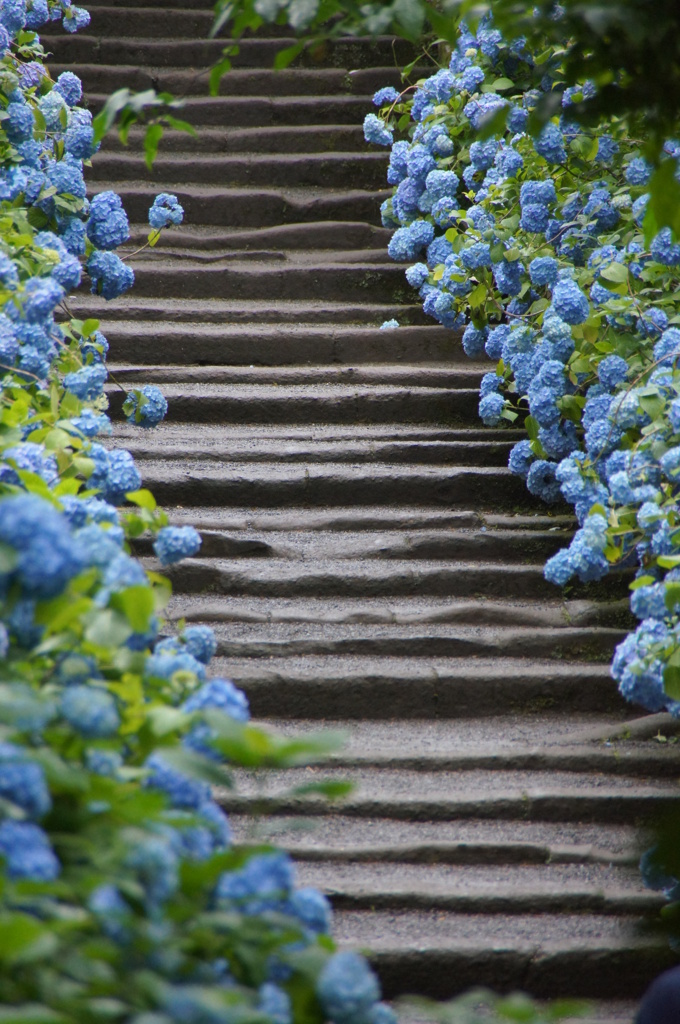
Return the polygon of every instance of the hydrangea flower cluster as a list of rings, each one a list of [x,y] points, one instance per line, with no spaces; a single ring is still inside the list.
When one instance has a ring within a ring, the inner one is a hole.
[[[510,452],[509,469],[526,479],[528,491],[548,502],[565,500],[573,506],[580,526],[569,547],[547,561],[545,577],[560,586],[575,576],[584,581],[598,580],[613,568],[640,564],[630,606],[642,624],[618,649],[611,671],[625,697],[652,710],[667,709],[680,716],[680,550],[680,337],[677,281],[680,247],[666,228],[646,243],[643,228],[651,168],[621,123],[588,130],[570,119],[570,106],[594,85],[565,88],[558,49],[537,64],[520,39],[508,46],[487,18],[474,35],[463,25],[450,64],[398,99],[380,90],[367,140],[392,146],[387,180],[395,189],[382,206],[383,225],[395,229],[388,250],[393,259],[411,262],[405,277],[419,292],[425,313],[446,327],[462,330],[463,349],[473,359],[491,358],[496,367],[481,380],[479,415],[489,427],[523,423],[529,435]],[[561,110],[535,138],[527,131],[529,113],[549,93]],[[406,138],[389,139],[407,113],[412,121]],[[678,143],[672,139],[665,146],[667,157],[677,159]]]
[[[95,149],[91,115],[81,106],[81,81],[69,71],[53,82],[34,29],[59,17],[70,32],[87,24],[90,15],[67,0],[0,0],[0,106],[0,201],[3,216],[0,261],[0,904],[32,949],[25,961],[0,964],[1,993],[17,1017],[74,1020],[143,1017],[183,1020],[253,1019],[292,1024],[299,998],[311,1023],[391,1024],[394,1015],[379,1002],[378,983],[364,960],[333,952],[328,901],[316,890],[295,888],[292,862],[277,851],[234,847],[227,818],[214,798],[212,783],[232,784],[224,760],[288,766],[285,744],[250,724],[247,697],[229,679],[208,676],[218,641],[207,625],[173,629],[162,618],[170,583],[133,556],[135,538],[151,533],[160,563],[170,566],[200,550],[201,537],[192,527],[172,526],[146,489],[130,452],[100,441],[111,432],[106,394],[108,345],[96,319],[73,320],[63,301],[88,273],[95,293],[111,300],[128,289],[135,275],[115,251],[130,235],[121,199],[108,190],[87,201],[84,170]],[[149,385],[130,391],[123,408],[129,422],[150,428],[162,421],[168,406],[158,387]],[[152,245],[166,225],[180,224],[184,213],[175,196],[160,194],[149,212]],[[316,979],[296,963],[302,951],[318,964]]]

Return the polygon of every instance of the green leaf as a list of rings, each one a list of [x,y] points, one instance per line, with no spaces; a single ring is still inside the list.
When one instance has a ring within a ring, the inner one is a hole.
[[[157,503],[152,493],[146,489],[139,489],[139,490],[128,492],[125,497],[134,504],[151,512],[155,511],[157,507]]]
[[[228,57],[226,57],[216,65],[211,71],[209,78],[209,91],[211,96],[218,96],[222,77],[232,69],[232,60]]]
[[[68,1020],[65,1016],[45,1006],[37,1004],[26,1004],[16,1007],[0,1007],[0,1024],[68,1024]]]
[[[160,124],[156,123],[148,126],[145,135],[144,141],[145,161],[147,168],[151,171],[158,152],[159,145],[164,133],[164,127]]]
[[[539,429],[540,429],[538,421],[533,416],[527,416],[524,422],[524,427],[530,440],[537,441],[539,436]]]
[[[279,70],[287,68],[296,58],[301,53],[305,46],[305,42],[298,42],[277,52],[274,63],[275,69]]]
[[[57,940],[47,927],[36,918],[27,914],[17,912],[0,914],[0,961],[6,964],[14,964],[28,961],[41,954],[45,947],[46,939],[53,949]]]
[[[655,577],[650,575],[644,575],[639,577],[630,584],[629,589],[632,591],[636,590],[644,586],[655,583],[656,581]]]
[[[667,665],[664,670],[663,676],[664,680],[664,689],[666,694],[673,700],[680,700],[680,667],[672,665]]]
[[[624,265],[618,262],[613,262],[600,271],[600,276],[606,280],[618,284],[628,282],[628,268]]]
[[[497,92],[501,92],[506,91],[515,87],[515,83],[506,77],[502,77],[495,80],[492,84],[492,91]]]
[[[343,780],[324,780],[316,782],[309,782],[293,788],[290,792],[291,796],[295,797],[313,795],[321,795],[331,800],[336,799],[340,799],[350,794],[353,790],[354,786],[352,782]]]
[[[126,617],[134,633],[144,634],[149,630],[152,617],[155,610],[155,597],[151,587],[143,584],[139,584],[114,593],[111,597],[109,603],[111,607],[120,612]]]
[[[680,604],[680,583],[666,583],[665,588],[664,600],[667,609],[672,613]]]

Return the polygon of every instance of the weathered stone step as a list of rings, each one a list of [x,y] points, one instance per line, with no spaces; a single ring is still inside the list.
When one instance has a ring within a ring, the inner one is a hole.
[[[326,466],[314,463],[284,467],[272,463],[240,464],[235,462],[218,469],[211,464],[197,466],[195,470],[188,464],[176,466],[150,460],[145,467],[145,479],[161,503],[167,505],[243,505],[277,508],[283,506],[325,506],[353,504],[370,505],[389,503],[407,504],[416,496],[423,505],[466,508],[475,503],[484,508],[531,509],[532,502],[526,493],[523,481],[502,467],[438,467],[418,466],[411,468],[396,466]]]
[[[501,515],[480,509],[441,511],[425,505],[399,505],[395,503],[388,506],[331,506],[324,508],[262,508],[230,506],[193,507],[184,505],[169,509],[173,521],[180,523],[193,522],[202,530],[314,531],[319,530],[341,531],[384,530],[406,529],[411,530],[449,528],[455,529],[478,528],[484,525],[511,528],[515,524],[522,529],[549,529],[554,526],[563,529],[575,529],[575,519],[568,515]],[[555,591],[556,599],[560,592]]]
[[[491,530],[483,526],[480,530],[454,532],[449,529],[434,531],[420,530],[410,534],[404,531],[382,532],[378,535],[346,532],[278,532],[275,539],[271,534],[250,531],[245,535],[226,531],[202,530],[201,558],[220,558],[257,557],[301,561],[341,559],[374,560],[427,560],[494,561],[531,564],[545,560],[570,542],[572,534],[566,531],[549,531]],[[151,554],[151,540],[137,541],[136,549]]]
[[[624,639],[626,630],[602,628],[556,628],[459,625],[396,626],[378,625],[340,625],[296,623],[238,624],[231,622],[228,627],[217,628],[218,653],[225,658],[291,658],[313,656],[341,656],[451,658],[483,657],[528,658],[555,658],[578,661],[610,662],[615,645]]]
[[[133,261],[136,294],[140,297],[149,296],[156,298],[208,298],[217,293],[225,298],[252,299],[313,299],[320,294],[327,294],[330,300],[351,300],[354,295],[368,294],[375,302],[394,303],[411,298],[412,290],[405,280],[402,268],[392,264],[373,264],[355,265],[332,261],[327,257],[315,264],[295,263],[283,260],[255,262],[243,262],[232,259],[210,264],[187,259],[159,262]]]
[[[272,658],[267,664],[249,659],[226,659],[217,661],[216,668],[233,679],[248,694],[255,717],[321,720],[333,719],[378,721],[402,718],[464,719],[498,715],[503,711],[529,714],[550,709],[571,713],[629,711],[631,707],[619,696],[605,664],[529,660],[412,658],[362,658],[338,657]]]
[[[329,759],[332,765],[350,770],[367,768],[424,771],[550,771],[618,775],[671,781],[677,777],[677,754],[669,745],[622,738],[606,743],[596,741],[573,741],[574,722],[581,733],[631,728],[631,707],[626,714],[575,714],[567,719],[558,711],[536,712],[532,717],[510,712],[489,717],[462,719],[455,724],[455,746],[452,742],[452,722],[444,720],[399,720],[360,722],[326,720],[323,728],[343,737],[344,746]],[[274,719],[266,722],[276,733],[301,737],[319,733],[319,722],[299,720],[293,723]],[[332,848],[333,843],[316,839],[312,830],[308,851]],[[399,855],[399,843],[389,846],[378,859],[392,860]],[[371,833],[364,836],[362,861],[370,861]],[[585,839],[569,839],[569,843],[583,852]],[[351,860],[351,849],[345,842],[340,860]],[[636,866],[639,855],[629,851],[625,862]],[[610,864],[610,854],[600,851],[595,860]],[[562,861],[580,860],[573,851],[560,857]],[[325,855],[309,852],[310,859],[324,859]],[[475,863],[471,854],[460,862]],[[545,744],[546,732],[551,736],[551,746]],[[442,855],[447,863],[449,855],[447,846]],[[553,848],[557,841],[553,835],[550,842]]]
[[[232,227],[262,227],[328,219],[334,221],[363,221],[376,225],[380,224],[379,205],[385,193],[363,189],[343,190],[264,187],[249,189],[227,188],[179,185],[172,188],[185,210],[186,220],[192,224],[225,225]],[[158,190],[155,186],[123,182],[106,182],[106,188],[115,190],[121,197],[131,220],[145,221]],[[140,165],[140,175],[144,173]],[[104,190],[98,187],[95,192]]]
[[[203,70],[221,60],[224,48],[230,44],[228,39],[193,39],[153,38],[136,38],[123,33],[124,19],[120,17],[120,9],[116,9],[116,22],[110,35],[76,34],[41,35],[41,41],[46,51],[52,54],[57,63],[67,65],[78,64],[131,65],[143,67],[185,67]],[[412,46],[404,40],[381,37],[374,39],[357,37],[334,40],[300,55],[294,63],[294,68],[326,66],[350,69],[406,65],[416,56]],[[273,38],[259,37],[242,38],[239,44],[239,52],[232,60],[234,67],[271,69],[279,50],[295,44],[296,38],[283,36]]]
[[[224,188],[251,186],[269,186],[274,180],[280,188],[287,185],[334,188],[351,187],[360,179],[364,188],[380,189],[384,187],[387,159],[383,153],[321,153],[233,155],[196,158],[195,152],[180,156],[166,146],[162,147],[150,172],[137,154],[100,153],[94,160],[89,180],[94,182],[150,180],[159,188],[170,190],[179,185],[186,187],[187,182],[215,185]]]
[[[361,125],[335,125],[331,124],[232,128],[228,124],[221,127],[195,126],[196,136],[168,129],[165,133],[159,149],[160,154],[175,152],[201,153],[202,158],[217,154],[290,154],[320,152],[355,152],[361,154],[366,152],[366,146]],[[136,153],[140,160],[144,159],[143,140],[143,131],[132,128],[126,145],[122,143],[118,135],[107,136],[103,144],[102,153]]]
[[[315,384],[304,385],[214,384],[188,382],[180,384],[166,384],[163,389],[169,405],[167,422],[216,423],[346,423],[435,423],[443,428],[475,423],[479,398],[478,389],[461,387],[452,392],[448,388],[387,385]],[[113,413],[117,414],[125,397],[119,389],[109,391]],[[517,490],[509,483],[510,490],[516,495]]]
[[[641,915],[657,912],[665,902],[663,895],[644,888],[638,870],[606,866],[559,865],[492,867],[454,865],[412,865],[400,863],[398,873],[391,864],[337,864],[332,865],[304,863],[298,866],[297,876],[301,884],[319,888],[327,894],[336,910],[417,910],[426,911],[437,910],[467,914],[531,914],[592,913],[604,915]]]
[[[339,95],[315,96],[287,96],[279,93],[274,96],[255,96],[193,97],[186,100],[181,108],[181,118],[196,126],[207,125],[213,127],[253,127],[322,124],[348,124],[355,125],[362,122],[367,112],[373,109],[370,95],[357,96]],[[90,93],[88,97],[89,106],[93,111],[102,109],[107,99],[106,94]]]
[[[639,828],[631,822],[626,823],[516,820],[512,822],[471,818],[452,821],[400,821],[378,817],[369,824],[363,819],[336,814],[305,819],[282,816],[271,818],[231,813],[230,821],[236,840],[243,843],[274,841],[288,849],[298,862],[387,863],[498,865],[564,863],[593,864],[637,864],[642,837]],[[559,717],[539,715],[537,719],[560,729]],[[430,728],[445,727],[450,732],[452,724],[429,722]],[[501,719],[490,719],[495,727]],[[353,731],[360,723],[351,723]]]
[[[80,297],[76,294],[68,304],[76,315],[106,317],[107,327],[121,321],[151,322],[163,332],[180,324],[193,324],[192,330],[202,331],[206,325],[225,325],[252,330],[256,327],[277,325],[284,336],[287,329],[310,325],[318,331],[327,323],[329,333],[339,325],[362,329],[374,332],[384,320],[399,316],[401,322],[420,327],[428,326],[421,305],[406,306],[362,303],[356,299],[346,302],[326,302],[319,298],[310,301],[280,299],[276,304],[260,300],[184,299],[158,299],[124,296],[113,304],[95,296],[86,295],[81,291]],[[452,351],[459,347],[458,334],[452,330],[449,334]],[[257,348],[252,347],[248,364],[267,360],[259,360]],[[380,357],[370,350],[370,362]],[[430,361],[425,345],[424,361]],[[437,353],[434,358],[438,360],[446,356]],[[308,361],[318,362],[318,357]],[[416,356],[410,355],[411,362]],[[213,362],[224,361],[217,358]]]
[[[363,364],[360,368],[342,365],[315,365],[300,367],[276,367],[269,370],[261,366],[208,366],[192,369],[182,366],[122,365],[112,360],[107,364],[116,379],[128,384],[152,380],[158,383],[254,384],[259,386],[278,385],[365,385],[404,386],[457,390],[478,387],[482,375],[488,366],[471,363],[456,365]]]
[[[402,89],[400,72],[393,66],[359,69],[349,72],[341,68],[256,69],[234,69],[220,80],[220,96],[302,95],[322,96],[345,93],[366,96],[387,85]],[[171,93],[176,96],[206,96],[208,92],[208,73],[204,68],[197,71],[187,68],[153,68],[130,65],[106,65],[94,63],[78,65],[78,74],[83,83],[85,93],[110,93],[121,88],[142,91],[150,88]],[[50,71],[53,78],[70,66],[50,63]]]
[[[111,346],[112,363],[125,360],[185,367],[198,364],[258,367],[264,366],[307,365],[320,361],[351,367],[382,360],[395,366],[402,362],[428,364],[447,360],[454,365],[463,365],[464,356],[458,333],[437,327],[410,327],[381,331],[376,327],[342,325],[343,315],[353,318],[360,313],[357,307],[296,305],[288,312],[283,303],[253,310],[245,304],[230,312],[225,303],[213,310],[206,309],[203,314],[207,322],[192,321],[192,302],[178,299],[174,320],[154,320],[154,311],[159,318],[165,315],[164,303],[143,305],[141,301],[129,308],[128,315],[138,314],[138,321],[109,318],[108,311],[101,311],[107,317],[106,334]],[[376,321],[391,312],[404,316],[399,307],[366,307],[368,320],[374,316]],[[329,325],[296,323],[296,317],[321,320],[325,314]],[[257,317],[286,317],[290,318],[277,325],[258,322]],[[119,316],[126,317],[126,309],[121,307]]]
[[[175,460],[207,461],[269,462],[280,461],[288,464],[301,462],[348,463],[385,463],[430,464],[460,466],[468,465],[506,466],[512,441],[416,441],[390,442],[378,440],[337,442],[321,441],[261,440],[236,442],[233,438],[202,438],[197,442],[196,431],[187,430],[187,443],[183,446],[181,437],[164,431],[162,436],[126,438],[126,446],[137,459],[171,458]]]
[[[627,600],[605,602],[552,600],[530,601],[479,599],[453,599],[434,601],[421,598],[379,599],[351,599],[334,597],[324,601],[317,599],[301,601],[291,599],[231,598],[220,602],[208,596],[171,601],[168,611],[169,617],[183,617],[190,621],[216,623],[297,623],[423,625],[467,623],[483,625],[567,628],[574,626],[602,626],[622,628],[628,624],[630,614]]]
[[[335,914],[334,935],[343,947],[371,949],[370,959],[379,974],[385,994],[390,997],[416,991],[441,1000],[470,988],[484,986],[504,991],[523,990],[541,998],[551,998],[555,995],[604,999],[636,998],[662,969],[676,962],[661,938],[640,936],[637,917],[614,918],[595,914],[489,916],[434,912],[345,911]]]
[[[164,230],[162,236],[162,254],[192,253],[194,259],[200,259],[205,250],[204,258],[218,260],[223,254],[234,257],[241,253],[256,254],[256,259],[264,252],[275,252],[287,255],[290,250],[332,250],[335,259],[342,261],[348,257],[347,251],[364,253],[364,260],[377,258],[379,252],[386,250],[390,233],[385,229],[367,223],[335,222],[328,221],[285,225],[266,228],[214,228],[207,226],[184,225],[177,229]],[[131,224],[131,243],[140,246],[146,242],[149,234],[149,224]]]
[[[235,791],[218,790],[219,803],[228,811],[233,809],[242,813],[255,797],[263,813],[326,815],[338,813],[359,818],[389,818],[408,821],[471,818],[513,821],[517,819],[545,821],[606,821],[623,824],[632,819],[650,823],[659,813],[672,809],[677,803],[677,787],[666,781],[617,775],[565,772],[553,770],[537,771],[506,770],[502,772],[477,770],[419,772],[415,778],[413,772],[405,769],[354,768],[351,775],[354,789],[350,795],[331,804],[315,795],[297,794],[295,790],[308,784],[343,780],[347,778],[346,768],[308,767],[299,769],[261,772],[255,779],[252,773],[241,769],[233,771],[238,785]]]

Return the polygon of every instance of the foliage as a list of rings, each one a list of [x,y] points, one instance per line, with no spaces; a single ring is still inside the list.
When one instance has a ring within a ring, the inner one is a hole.
[[[445,1003],[438,1004],[422,999],[405,999],[401,1001],[408,1017],[420,1020],[431,1020],[440,1024],[512,1024],[556,1024],[567,1019],[571,1021],[584,1016],[588,1011],[588,1004],[573,1000],[560,1000],[547,1004],[538,1004],[523,993],[517,993],[507,996],[497,996],[483,989],[473,989],[463,996]]]
[[[383,224],[396,228],[388,249],[392,258],[412,261],[424,253],[424,260],[407,269],[407,279],[420,290],[425,311],[447,327],[464,328],[463,347],[471,357],[489,356],[497,367],[482,380],[480,414],[486,424],[524,423],[529,437],[512,449],[510,470],[526,478],[529,490],[550,503],[562,497],[573,504],[581,526],[570,546],[547,562],[546,578],[562,586],[574,575],[585,581],[602,578],[611,568],[640,563],[630,607],[643,623],[617,650],[612,669],[624,696],[650,709],[680,713],[680,522],[676,483],[680,472],[680,298],[678,279],[680,251],[667,229],[658,231],[647,192],[652,171],[620,118],[586,129],[571,120],[571,104],[592,88],[586,84],[563,91],[562,49],[547,48],[538,63],[520,43],[507,44],[495,26],[483,21],[475,35],[464,28],[449,65],[401,96],[376,95],[383,117],[367,116],[366,137],[379,142],[410,125],[409,136],[393,144],[388,179],[397,188],[383,206]],[[542,95],[562,94],[561,111],[536,138],[527,133],[528,118]],[[671,170],[680,145],[671,140],[665,144]]]
[[[235,847],[211,787],[234,784],[227,764],[283,768],[320,758],[337,744],[333,736],[287,741],[250,725],[247,700],[231,681],[206,675],[217,642],[209,627],[183,627],[172,637],[161,619],[170,591],[166,578],[145,568],[133,555],[135,539],[149,534],[161,563],[170,564],[199,550],[200,536],[190,527],[172,527],[142,483],[130,453],[98,438],[111,432],[105,392],[107,343],[97,320],[72,317],[66,298],[88,276],[92,291],[110,300],[131,288],[135,274],[116,251],[130,237],[127,217],[117,194],[103,191],[88,202],[83,170],[98,147],[99,128],[80,103],[81,81],[69,71],[52,81],[35,29],[56,15],[83,26],[88,14],[69,3],[7,0],[0,4],[0,869],[0,982],[2,1019],[39,1022],[124,1020],[141,1024],[225,1021],[390,1024],[392,1013],[380,1003],[377,981],[362,957],[333,951],[328,901],[314,889],[295,889],[292,863],[270,847]],[[159,389],[148,385],[127,395],[124,409],[129,421],[151,429],[168,407]],[[183,220],[176,197],[161,193],[150,210],[150,245],[165,226]],[[332,783],[328,797],[346,791]]]

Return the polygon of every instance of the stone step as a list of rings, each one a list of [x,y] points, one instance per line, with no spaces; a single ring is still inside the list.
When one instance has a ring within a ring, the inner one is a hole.
[[[446,389],[453,391],[478,387],[482,376],[488,370],[488,365],[469,362],[459,365],[422,365],[364,364],[359,368],[341,365],[315,365],[300,367],[276,367],[269,370],[261,366],[208,366],[190,369],[183,366],[125,365],[112,360],[107,364],[115,379],[127,384],[151,381],[160,384],[248,384],[262,386],[300,385],[309,386],[327,385],[392,386]]]
[[[676,961],[661,939],[639,936],[639,917],[610,917],[594,914],[534,915],[493,915],[428,912],[345,911],[335,914],[334,935],[342,947],[371,949],[370,959],[377,971],[388,999],[414,991],[436,999],[447,999],[472,987],[484,986],[507,992],[520,989],[540,998],[552,998],[558,991],[562,997],[626,999],[638,997],[658,973]]]
[[[262,187],[255,189],[224,188],[196,185],[190,188],[178,184],[172,188],[184,208],[187,222],[200,225],[239,227],[269,227],[308,221],[315,222],[326,219],[334,221],[362,221],[376,225],[380,225],[379,206],[387,193],[365,189],[337,190],[327,189]],[[156,187],[141,183],[108,181],[105,187],[118,193],[131,220],[144,221],[158,191]],[[140,164],[140,176],[145,173]],[[96,192],[105,190],[97,187]]]
[[[607,664],[563,662],[557,660],[472,658],[457,659],[402,657],[318,657],[270,659],[266,664],[259,659],[231,658],[217,661],[216,669],[234,680],[248,695],[255,717],[276,717],[286,720],[303,718],[319,721],[334,719],[380,721],[399,719],[463,719],[497,715],[502,711],[528,715],[551,709],[565,713],[608,713],[631,709],[616,691]]]
[[[153,318],[165,316],[164,303],[136,301],[128,307],[128,315],[137,315],[137,320],[115,319],[106,311],[106,334],[111,346],[112,362],[133,361],[182,367],[184,375],[190,365],[228,366],[235,374],[237,365],[250,367],[300,365],[321,362],[346,366],[348,371],[353,367],[382,360],[388,365],[398,366],[400,362],[428,364],[447,360],[453,364],[466,366],[458,333],[439,327],[404,326],[394,330],[379,331],[378,324],[392,312],[403,318],[401,307],[366,307],[367,319],[375,319],[376,327],[343,325],[343,314],[352,319],[361,313],[357,306],[296,304],[288,311],[285,304],[242,304],[230,310],[226,303],[203,311],[206,322],[192,319],[192,310],[201,304],[178,299],[174,320]],[[95,303],[79,298],[74,304],[77,309],[96,308]],[[290,318],[278,324],[258,321],[258,317],[286,317]],[[322,320],[325,315],[329,324],[304,324],[305,318]],[[117,312],[125,318],[125,307]]]
[[[77,292],[69,304],[75,315],[83,317],[94,316],[106,317],[107,333],[109,324],[134,320],[141,324],[151,322],[163,332],[180,324],[192,323],[192,329],[202,331],[206,325],[227,324],[249,330],[253,328],[279,326],[283,332],[294,324],[296,328],[310,326],[319,330],[325,325],[348,325],[375,330],[386,319],[399,316],[402,322],[421,327],[427,324],[421,306],[363,303],[357,300],[346,302],[326,302],[319,298],[310,301],[280,299],[276,304],[260,300],[225,300],[212,297],[200,300],[184,299],[148,299],[132,295],[124,296],[113,304],[95,296],[86,295],[82,289],[79,297]],[[258,362],[258,353],[251,347],[251,356],[247,363]],[[451,347],[455,348],[458,338],[456,332],[450,331]],[[375,361],[377,357],[372,351],[369,361]],[[381,336],[377,336],[383,345],[387,342]],[[426,349],[424,361],[428,361]],[[443,355],[435,355],[437,361]]]
[[[313,96],[336,95],[343,93],[366,96],[387,85],[402,89],[400,72],[394,66],[358,69],[350,72],[340,68],[256,69],[235,69],[221,78],[219,94],[225,96],[301,95]],[[207,96],[209,74],[206,69],[176,68],[154,68],[131,65],[109,65],[93,63],[79,65],[78,74],[82,81],[86,96],[92,93],[110,93],[121,88],[143,91],[151,88],[178,96]],[[65,70],[70,69],[68,65],[50,62],[50,71],[53,78]],[[185,12],[178,11],[182,18]]]
[[[91,33],[40,35],[45,51],[52,54],[57,63],[65,65],[98,63],[111,66],[130,65],[149,68],[186,67],[203,71],[222,59],[224,47],[230,45],[228,39],[153,38],[128,36],[124,31],[126,19],[120,18],[120,8],[115,8],[116,25],[112,26],[113,31],[99,36]],[[381,37],[373,39],[354,37],[329,41],[300,55],[292,67],[335,67],[345,69],[404,66],[417,56],[412,46],[406,40]],[[240,39],[238,54],[232,58],[233,67],[272,69],[278,51],[296,44],[295,37],[280,36],[275,38],[259,37]]]
[[[572,533],[565,531],[547,531],[491,530],[484,526],[480,530],[454,532],[449,529],[434,531],[421,530],[410,534],[403,531],[381,532],[378,536],[364,532],[285,532],[281,529],[274,539],[271,534],[249,531],[244,535],[224,531],[202,530],[201,558],[224,558],[253,557],[282,559],[293,562],[328,561],[333,559],[371,561],[414,559],[416,565],[421,561],[470,560],[474,558],[484,562],[521,563],[532,565],[545,560],[569,543]],[[151,540],[137,541],[136,550],[151,554]],[[139,465],[143,472],[143,460]]]
[[[658,814],[671,809],[677,803],[677,786],[667,781],[618,775],[566,772],[553,769],[530,771],[508,769],[502,772],[477,769],[453,771],[419,771],[415,777],[411,770],[394,768],[353,768],[351,780],[354,788],[349,795],[330,804],[313,793],[311,785],[347,780],[345,768],[308,767],[255,773],[242,769],[234,770],[236,790],[219,790],[217,796],[225,810],[243,813],[254,799],[261,813],[325,815],[336,813],[357,818],[386,818],[409,821],[448,821],[466,818],[502,820],[569,821],[603,821],[624,824],[631,819],[651,823]]]
[[[231,813],[230,822],[236,841],[244,844],[275,842],[289,851],[298,863],[383,863],[472,865],[555,864],[612,864],[634,866],[639,859],[640,829],[632,823],[545,821],[518,820],[510,822],[470,818],[451,821],[402,821],[378,817],[369,824],[363,819],[337,814],[307,818],[279,816],[267,818],[254,814]],[[536,716],[550,726],[555,722],[559,733],[560,717]],[[495,727],[501,719],[490,719]],[[451,723],[438,723],[449,728]],[[438,724],[429,722],[430,729]]]
[[[212,463],[192,465],[168,466],[167,462],[149,460],[145,465],[144,478],[161,503],[167,505],[246,505],[267,508],[286,506],[301,506],[364,505],[389,503],[406,504],[416,496],[423,505],[463,509],[474,503],[485,509],[531,509],[532,505],[523,481],[502,467],[381,466],[341,465],[326,467],[323,463],[282,467],[277,463],[242,464],[234,462],[216,469]]]
[[[182,461],[215,461],[308,463],[401,463],[414,464],[506,466],[509,452],[514,441],[476,441],[456,440],[425,442],[408,440],[389,442],[381,439],[362,441],[304,441],[287,439],[275,440],[263,439],[243,440],[240,444],[233,439],[210,437],[210,433],[220,428],[204,428],[208,436],[197,441],[195,431],[186,430],[187,444],[183,446],[181,434],[164,430],[162,436],[125,438],[125,445],[137,459],[150,459],[169,458]],[[124,436],[116,432],[116,439]]]
[[[170,617],[185,618],[189,621],[211,623],[312,623],[334,625],[338,624],[427,625],[474,623],[480,625],[543,627],[568,629],[574,626],[603,626],[613,628],[625,628],[631,621],[627,600],[603,602],[589,601],[508,601],[488,599],[453,599],[434,601],[422,598],[380,599],[351,599],[334,597],[326,600],[312,599],[307,601],[290,599],[242,598],[232,597],[225,601],[200,596],[171,602],[168,609]],[[249,548],[249,542],[244,540],[244,549]]]
[[[457,658],[533,658],[599,662],[609,664],[616,644],[625,638],[626,630],[602,627],[586,628],[556,628],[429,624],[425,626],[345,625],[295,623],[237,624],[231,621],[228,626],[216,627],[219,654],[226,658],[248,658],[257,659],[323,656]]]
[[[318,888],[328,896],[335,910],[376,911],[438,911],[468,914],[547,914],[591,913],[603,915],[639,915],[657,912],[665,902],[663,895],[643,888],[638,869],[606,866],[559,865],[492,867],[454,865],[410,865],[401,863],[396,873],[393,864],[340,864],[304,863],[298,866],[297,876],[301,884]]]
[[[212,264],[205,264],[188,258],[171,262],[132,262],[135,273],[135,290],[138,297],[170,298],[174,295],[180,298],[207,298],[217,293],[227,299],[269,299],[273,302],[279,299],[313,299],[322,292],[332,301],[350,299],[357,294],[368,294],[374,302],[394,303],[411,300],[413,292],[405,279],[402,268],[393,264],[373,264],[355,265],[333,262],[326,257],[323,262],[297,264],[282,259],[253,262],[227,260]]]
[[[206,125],[194,126],[196,133],[195,137],[183,132],[167,130],[160,145],[159,154],[180,152],[193,153],[200,151],[202,158],[217,154],[289,154],[321,152],[330,153],[335,151],[365,153],[366,147],[361,124],[328,124],[279,127],[247,127],[235,128],[228,124],[214,128]],[[102,154],[113,152],[127,153],[136,152],[139,158],[143,160],[143,131],[131,128],[128,144],[123,144],[117,135],[107,136],[103,144]]]
[[[277,91],[277,95],[209,97],[205,95],[186,99],[177,115],[196,127],[204,125],[212,127],[256,127],[320,124],[326,123],[355,125],[361,123],[368,112],[374,109],[369,95],[286,96]],[[106,103],[107,93],[89,93],[88,104],[93,111],[99,111]]]
[[[443,387],[351,384],[299,384],[215,384],[187,382],[178,384],[164,384],[163,391],[168,402],[168,422],[215,423],[283,423],[288,424],[323,423],[427,423],[447,427],[473,425],[476,419],[479,397],[478,388],[460,387],[453,391]],[[118,389],[109,388],[112,412],[118,414],[125,395]]]
[[[162,236],[162,252],[173,257],[191,254],[194,259],[219,260],[222,256],[236,258],[240,252],[243,258],[262,258],[263,253],[282,253],[288,258],[290,251],[305,250],[332,251],[334,259],[341,261],[349,260],[356,263],[357,253],[362,253],[364,261],[378,259],[380,254],[384,263],[388,259],[385,253],[390,235],[386,229],[365,223],[337,222],[328,221],[285,225],[263,228],[218,228],[184,225],[176,229],[164,229]],[[147,242],[150,227],[146,224],[131,224],[131,243],[138,247]]]
[[[611,729],[631,733],[639,719],[630,720],[634,710],[629,707],[620,714],[574,713],[567,718],[557,710],[537,711],[530,717],[514,711],[485,717],[461,718],[455,725],[455,744],[452,744],[452,723],[446,720],[416,719],[362,722],[326,720],[322,729],[342,738],[342,748],[330,756],[329,763],[347,770],[372,768],[422,771],[551,771],[616,775],[673,781],[677,775],[677,752],[667,743],[621,738],[609,741],[578,739],[588,732],[606,735]],[[589,860],[613,864],[612,854],[595,843],[596,857],[591,842],[582,837],[557,840],[553,834],[549,841],[551,854],[541,854],[538,859],[553,860],[561,843],[570,847],[557,858],[561,862]],[[382,835],[379,856],[371,853],[377,840],[368,832],[361,841],[356,829],[351,833],[361,849],[361,861],[392,861],[402,856],[400,843]],[[265,724],[277,734],[301,738],[319,734],[319,721],[269,719]],[[336,841],[318,838],[315,821],[309,835],[306,859],[335,859]],[[452,835],[438,837],[444,845],[435,860],[448,863],[453,855],[463,863],[475,864],[473,853],[457,847],[452,855],[449,845]],[[642,836],[631,838],[624,863],[637,866],[639,855],[635,852]],[[351,836],[347,837],[337,856],[342,861],[353,861]],[[501,844],[493,864],[522,859],[518,854],[506,855]],[[407,862],[424,863],[425,853],[415,853]],[[407,842],[419,850],[426,837],[421,836],[417,844],[412,837]],[[485,835],[494,850],[501,838]],[[428,833],[427,849],[437,835]],[[552,744],[546,747],[545,734],[551,735]],[[531,852],[531,863],[538,856]]]
[[[171,190],[178,186],[186,187],[187,181],[229,188],[269,186],[274,180],[280,187],[351,188],[360,179],[364,188],[380,189],[384,187],[387,158],[383,153],[321,153],[233,155],[196,158],[194,154],[179,155],[163,144],[150,172],[137,154],[102,153],[95,157],[89,180],[95,182],[149,180],[159,189]]]

